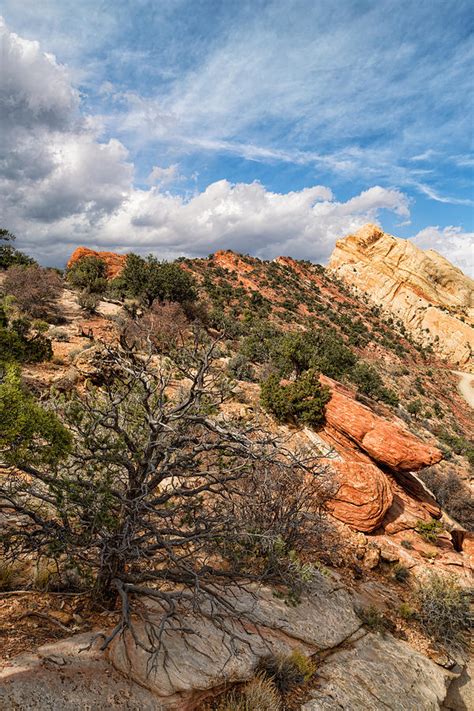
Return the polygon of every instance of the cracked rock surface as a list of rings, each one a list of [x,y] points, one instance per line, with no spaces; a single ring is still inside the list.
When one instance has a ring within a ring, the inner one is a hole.
[[[318,675],[321,680],[320,688],[313,692],[314,698],[302,706],[302,711],[385,711],[435,711],[441,708],[449,685],[455,675],[419,653],[407,644],[388,635],[384,638],[378,635],[367,633],[350,647],[336,652],[328,657],[318,669]]]

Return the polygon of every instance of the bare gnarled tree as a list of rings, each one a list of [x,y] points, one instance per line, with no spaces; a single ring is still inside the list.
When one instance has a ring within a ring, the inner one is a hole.
[[[87,387],[84,394],[58,398],[51,404],[73,439],[67,457],[42,467],[39,453],[48,443],[37,437],[35,459],[28,460],[28,447],[20,448],[21,456],[15,456],[12,449],[3,449],[4,464],[10,465],[7,476],[0,478],[0,510],[15,522],[2,533],[3,553],[9,557],[45,555],[56,560],[59,566],[71,566],[90,584],[97,604],[112,608],[121,599],[121,620],[103,645],[127,629],[150,654],[159,651],[165,630],[182,629],[182,610],[213,610],[215,622],[233,611],[225,589],[255,581],[273,581],[289,587],[298,583],[297,555],[321,532],[320,511],[328,492],[327,477],[314,452],[294,453],[258,421],[237,424],[225,416],[223,405],[231,392],[218,361],[219,341],[210,342],[198,331],[167,356],[137,350],[123,337],[118,347],[103,346],[101,370],[104,381],[101,387]],[[134,614],[144,615],[139,599],[153,600],[163,610],[159,625],[150,625],[146,643],[134,633]]]

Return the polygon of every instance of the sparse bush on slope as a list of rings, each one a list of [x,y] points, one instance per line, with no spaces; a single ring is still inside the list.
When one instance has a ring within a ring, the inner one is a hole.
[[[394,406],[398,405],[399,400],[395,392],[385,387],[381,377],[374,367],[366,363],[359,361],[351,371],[349,376],[351,381],[356,384],[360,393]]]
[[[314,427],[320,425],[324,420],[324,409],[331,396],[328,388],[320,384],[317,371],[311,370],[306,371],[297,381],[281,384],[279,375],[274,374],[261,384],[261,402],[264,409],[269,412],[281,423],[298,423]]]
[[[433,640],[441,644],[451,651],[462,651],[468,643],[468,634],[472,627],[473,620],[469,602],[469,592],[461,588],[453,577],[448,577],[437,574],[431,574],[428,579],[420,583],[416,595],[418,606],[418,618],[422,628]]]
[[[28,266],[13,266],[8,269],[2,287],[5,294],[13,296],[16,304],[23,313],[32,318],[43,318],[48,319],[56,314],[57,302],[63,287],[61,278],[56,271],[33,265]]]
[[[469,531],[474,531],[474,502],[470,491],[468,487],[458,476],[454,471],[443,472],[434,466],[421,471],[419,475],[427,486],[434,494],[438,502],[447,512],[451,516]]]

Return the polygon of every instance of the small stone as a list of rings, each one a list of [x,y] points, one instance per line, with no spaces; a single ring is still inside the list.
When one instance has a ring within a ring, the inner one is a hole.
[[[378,547],[371,545],[367,549],[363,559],[364,566],[368,569],[371,570],[377,567],[380,561],[380,551]]]

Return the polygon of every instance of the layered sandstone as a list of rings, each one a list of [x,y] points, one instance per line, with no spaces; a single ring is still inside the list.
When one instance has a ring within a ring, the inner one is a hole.
[[[474,368],[472,357],[474,350],[474,281],[433,250],[422,251],[413,242],[384,233],[377,225],[368,224],[355,233],[347,236],[337,242],[329,263],[329,268],[339,277],[366,294],[375,302],[391,312],[425,345],[431,344],[435,351],[452,363],[470,370]]]
[[[440,450],[414,436],[400,423],[394,420],[387,420],[375,413],[369,408],[353,399],[349,390],[327,377],[320,376],[321,382],[331,388],[331,399],[326,406],[326,423],[319,435],[338,455],[338,459],[327,460],[337,474],[339,486],[329,506],[334,516],[356,530],[367,533],[381,527],[390,526],[397,530],[413,528],[418,520],[427,520],[441,516],[441,510],[433,498],[413,473],[438,462],[443,458]]]
[[[107,270],[107,278],[113,278],[119,275],[123,268],[126,260],[126,255],[121,255],[116,253],[105,251],[97,251],[84,247],[78,247],[71,256],[67,264],[67,268],[69,268],[79,260],[85,257],[97,257],[101,259],[105,262]]]

